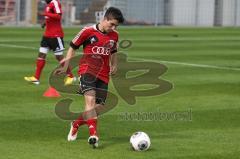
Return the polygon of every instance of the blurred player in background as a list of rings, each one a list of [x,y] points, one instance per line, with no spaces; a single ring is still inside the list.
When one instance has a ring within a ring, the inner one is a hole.
[[[47,4],[44,12],[39,12],[38,14],[45,17],[45,21],[42,25],[42,29],[46,27],[40,46],[38,57],[36,61],[36,66],[35,75],[33,76],[28,77],[24,77],[25,80],[32,83],[37,85],[40,84],[40,78],[41,74],[46,62],[46,56],[50,49],[54,52],[56,59],[60,62],[63,60],[64,56],[63,57],[64,45],[64,40],[63,42],[64,33],[61,25],[62,13],[61,5],[59,1],[60,0],[44,0]],[[68,67],[67,74],[67,75],[64,81],[65,85],[73,84],[72,83],[74,78],[69,68]]]
[[[95,149],[98,145],[99,136],[97,132],[97,112],[94,112],[95,108],[103,107],[104,106],[107,95],[109,76],[115,74],[117,70],[117,53],[118,33],[116,30],[118,25],[124,22],[124,18],[121,12],[118,8],[110,7],[106,12],[103,19],[99,23],[92,26],[86,27],[81,30],[70,43],[70,47],[67,53],[66,57],[64,61],[65,63],[63,67],[55,71],[61,73],[66,72],[69,65],[70,60],[75,54],[76,49],[83,45],[83,55],[80,60],[79,64],[80,86],[80,92],[84,95],[85,103],[85,112],[86,116],[81,116],[77,119],[71,123],[71,127],[68,136],[68,141],[73,141],[77,139],[78,128],[82,125],[86,124],[89,129],[89,137],[88,141]]]

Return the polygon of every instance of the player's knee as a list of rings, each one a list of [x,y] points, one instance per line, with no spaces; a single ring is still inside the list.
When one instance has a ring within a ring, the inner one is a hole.
[[[59,61],[60,61],[64,58],[63,55],[55,55],[56,59]]]
[[[41,53],[41,51],[38,55],[38,58],[45,59],[46,58],[46,54],[45,53]]]

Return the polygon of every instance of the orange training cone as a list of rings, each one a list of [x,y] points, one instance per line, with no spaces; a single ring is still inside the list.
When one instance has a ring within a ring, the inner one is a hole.
[[[61,96],[58,91],[54,88],[53,87],[49,87],[44,93],[43,96],[46,97],[61,97]]]

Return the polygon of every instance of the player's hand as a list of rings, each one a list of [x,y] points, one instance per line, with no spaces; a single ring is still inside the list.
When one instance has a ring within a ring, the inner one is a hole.
[[[41,16],[45,16],[45,12],[38,12],[38,15]]]
[[[41,26],[42,29],[44,29],[46,25],[46,23],[42,23]]]
[[[110,75],[115,75],[117,71],[117,67],[115,66],[111,66],[110,69]]]
[[[66,74],[67,69],[63,68],[65,67],[59,67],[61,68],[57,68],[54,72],[54,75],[57,75]]]

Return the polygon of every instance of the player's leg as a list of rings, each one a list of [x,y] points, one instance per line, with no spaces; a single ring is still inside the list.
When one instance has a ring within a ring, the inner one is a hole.
[[[87,124],[87,119],[91,118],[92,111],[89,112],[87,111],[82,114],[75,120],[71,123],[71,127],[70,131],[68,135],[68,141],[72,141],[76,140],[78,131],[78,128],[82,125]],[[94,81],[95,81],[95,77],[92,76],[88,74],[83,74],[85,75],[81,75],[80,82],[80,90],[81,94],[85,94],[87,91],[94,90],[95,86],[96,85]]]
[[[78,131],[79,127],[85,124],[86,124],[86,120],[84,118],[82,113],[76,120],[72,121],[70,125],[70,129],[67,139],[69,141],[75,141],[77,139]]]
[[[53,38],[51,43],[51,47],[54,52],[55,56],[59,63],[63,60],[64,56],[63,55],[64,47],[64,43],[63,38],[59,37],[55,38]],[[69,85],[73,83],[74,79],[74,77],[71,71],[71,69],[69,66],[67,69],[67,76],[64,80],[64,84],[67,85]],[[64,63],[61,63],[61,65],[64,65]]]
[[[81,84],[81,89],[84,96],[85,102],[85,111],[84,118],[89,129],[89,136],[90,136],[88,140],[89,144],[91,144],[93,147],[94,148],[98,147],[98,141],[97,124],[97,115],[95,110],[96,100],[96,90],[95,92],[97,81],[96,77],[90,74],[85,74],[83,75],[82,75],[80,80]]]
[[[104,107],[107,95],[108,85],[108,84],[101,80],[97,78],[95,80],[95,89],[88,92],[84,94],[85,98],[86,105],[86,109],[85,112],[88,112],[88,118],[87,123],[89,127],[89,131],[90,135],[89,139],[89,143],[93,145],[93,147],[97,147],[98,145],[98,141],[99,139],[97,131],[97,119],[99,111]]]
[[[95,110],[96,100],[96,94],[95,90],[90,90],[84,93],[85,105],[85,112],[87,112],[86,115],[86,122],[88,126],[89,130],[89,138],[88,140],[89,144],[93,146],[93,148],[99,147],[98,146],[98,139],[99,141],[97,130],[97,115]]]
[[[70,124],[70,129],[67,139],[69,141],[75,141],[77,139],[78,131],[79,127],[82,125],[86,124],[86,122],[83,118],[82,116],[80,117],[76,120],[72,121]]]
[[[72,74],[70,66],[67,68],[67,73],[66,71],[67,75],[64,80],[64,85],[69,85],[73,83],[74,79],[74,75]],[[62,66],[65,64],[60,62],[62,61],[64,57],[62,54],[56,54],[55,52],[55,56],[56,58],[59,62],[60,63],[61,63]]]
[[[99,79],[98,80],[96,84],[96,106],[99,105],[105,106],[103,105],[105,105],[106,97],[107,99],[108,89],[108,83],[106,83],[103,81]]]
[[[94,148],[98,146],[98,142],[99,138],[97,131],[97,119],[98,115],[101,111],[103,108],[105,104],[106,98],[107,96],[108,84],[104,82],[99,79],[97,79],[96,82],[95,94],[90,94],[90,95],[91,100],[89,100],[91,105],[92,105],[95,99],[95,105],[93,109],[93,107],[89,107],[87,113],[88,111],[88,115],[90,116],[88,120],[87,119],[88,125],[94,125],[92,128],[92,130],[90,129],[89,128],[90,134],[89,140],[88,140],[91,145],[91,142]],[[86,97],[85,100],[86,102]],[[92,97],[94,98],[91,98]]]
[[[41,53],[43,52],[40,52],[36,61],[36,65],[35,76],[34,77],[39,80],[40,80],[40,78],[41,74],[46,62],[46,58],[47,54],[46,53],[48,52]]]
[[[41,74],[46,62],[46,57],[49,50],[49,45],[48,38],[44,37],[42,37],[41,46],[39,50],[39,52],[36,62],[36,67],[35,74],[34,76],[24,77],[25,80],[34,84],[40,84],[40,78]]]

